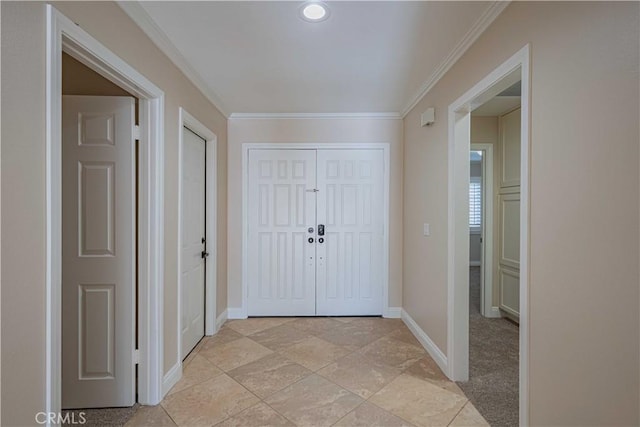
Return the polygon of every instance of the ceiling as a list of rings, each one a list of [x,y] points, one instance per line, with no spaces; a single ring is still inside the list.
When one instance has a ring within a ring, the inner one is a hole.
[[[300,19],[299,12],[302,2],[292,1],[165,2],[145,1],[137,3],[121,2],[121,6],[224,113],[361,113],[406,112],[497,16],[504,6],[494,2],[476,2],[334,1],[328,2],[331,14],[327,21],[310,23]]]

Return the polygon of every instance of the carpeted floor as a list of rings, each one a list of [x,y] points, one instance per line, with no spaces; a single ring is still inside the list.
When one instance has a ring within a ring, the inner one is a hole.
[[[470,271],[469,352],[469,381],[457,383],[466,395],[491,426],[518,426],[519,364],[519,330],[517,325],[505,319],[491,319],[483,317],[480,313],[480,267],[471,267]]]

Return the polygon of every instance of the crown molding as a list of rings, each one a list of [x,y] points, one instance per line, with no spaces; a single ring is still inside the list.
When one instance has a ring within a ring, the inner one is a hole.
[[[402,118],[401,114],[396,112],[372,113],[368,113],[363,113],[232,113],[229,117],[229,119],[361,119],[400,119]]]
[[[501,1],[499,0],[493,2],[477,20],[470,29],[444,60],[422,86],[416,94],[402,111],[401,116],[403,118],[414,108],[450,69],[504,10],[510,4],[510,0]]]
[[[119,6],[143,31],[151,40],[178,68],[227,119],[229,115],[219,97],[209,86],[195,69],[190,64],[184,57],[163,31],[142,7],[137,1],[116,1]]]

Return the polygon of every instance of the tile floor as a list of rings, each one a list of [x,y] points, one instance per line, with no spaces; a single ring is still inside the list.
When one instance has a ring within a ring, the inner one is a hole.
[[[456,384],[448,380],[402,322],[397,319],[367,318],[252,318],[245,320],[228,321],[215,336],[203,339],[185,361],[182,379],[176,384],[161,404],[155,407],[141,407],[129,421],[126,426],[156,425],[161,426],[333,426],[484,426],[488,425]]]

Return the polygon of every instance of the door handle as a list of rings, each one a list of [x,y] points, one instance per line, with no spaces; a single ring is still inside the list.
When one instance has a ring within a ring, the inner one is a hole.
[[[201,253],[201,257],[202,259],[206,259],[209,255],[209,253],[205,251],[202,251]]]
[[[309,243],[313,243],[314,241],[315,240],[311,237],[309,237],[308,240]]]

